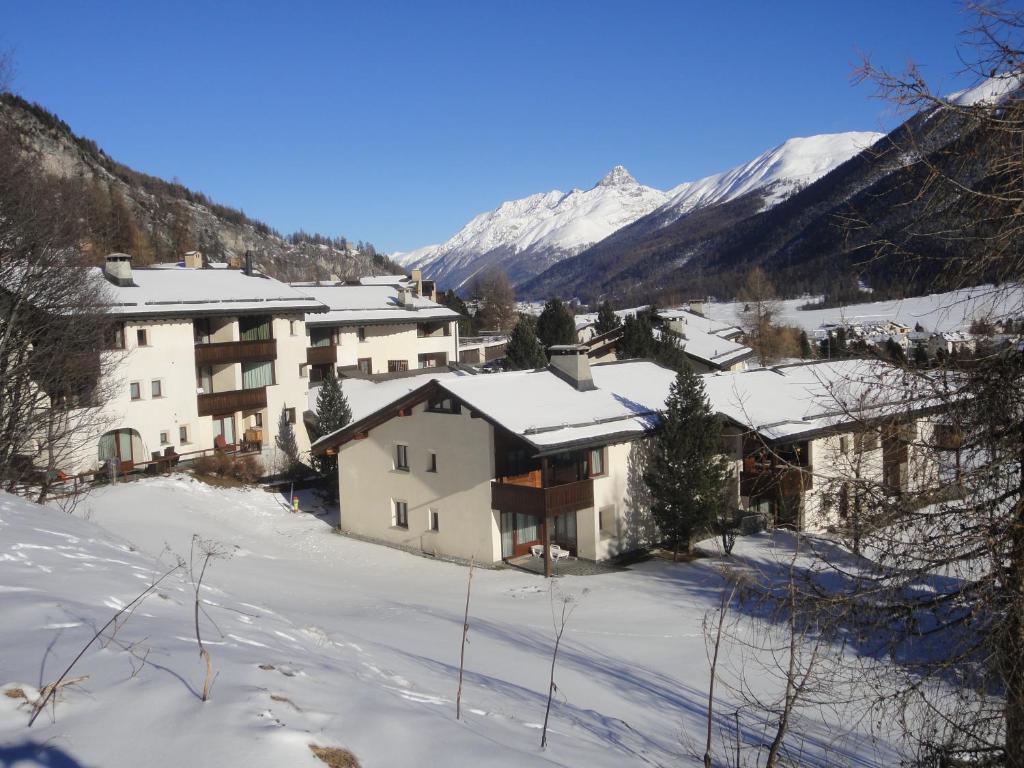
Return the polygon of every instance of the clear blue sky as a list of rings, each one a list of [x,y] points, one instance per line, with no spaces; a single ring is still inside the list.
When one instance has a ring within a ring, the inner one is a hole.
[[[0,7],[0,47],[12,49],[16,62],[15,91],[49,108],[117,159],[139,170],[182,182],[285,231],[301,228],[372,241],[383,250],[404,250],[446,239],[475,214],[532,192],[590,186],[615,164],[625,164],[640,181],[662,189],[737,165],[794,135],[891,128],[898,117],[865,86],[852,87],[849,75],[864,52],[881,64],[901,69],[912,58],[944,89],[956,86],[958,32],[967,24],[960,4],[945,0],[879,0],[794,2],[617,2],[550,0],[543,2],[257,2],[5,2]]]

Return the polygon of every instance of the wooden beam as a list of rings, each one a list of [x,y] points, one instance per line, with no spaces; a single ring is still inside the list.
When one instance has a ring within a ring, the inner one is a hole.
[[[550,522],[554,519],[545,514],[543,518],[543,545],[544,549],[543,553],[544,561],[544,574],[547,579],[553,576],[552,572],[551,547]]]

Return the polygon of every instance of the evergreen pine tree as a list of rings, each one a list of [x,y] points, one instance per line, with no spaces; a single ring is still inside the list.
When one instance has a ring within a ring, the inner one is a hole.
[[[675,335],[663,332],[661,337],[653,340],[653,358],[661,365],[678,373],[689,367],[689,363],[684,351],[683,346]]]
[[[325,373],[319,388],[317,399],[316,429],[319,436],[328,435],[344,427],[351,421],[352,413],[340,381],[336,376],[333,366],[329,366]],[[337,456],[314,456],[315,467],[323,475],[332,475],[337,465]]]
[[[929,363],[929,359],[927,351],[924,344],[917,344],[914,346],[913,361],[915,366],[920,367],[927,367]]]
[[[885,346],[885,356],[892,362],[896,364],[906,364],[906,356],[904,351],[900,344],[891,337],[887,339]]]
[[[654,434],[651,454],[644,476],[652,498],[652,512],[665,543],[672,547],[676,560],[681,546],[692,552],[692,543],[696,537],[713,529],[719,515],[725,511],[730,472],[721,441],[721,426],[707,399],[701,378],[687,366],[678,375],[670,390],[661,421]]]
[[[801,359],[809,359],[813,357],[813,353],[807,334],[805,330],[801,330],[799,339]]]
[[[557,298],[549,299],[537,321],[536,334],[545,348],[555,345],[577,344],[577,338],[574,318],[561,300]]]
[[[655,349],[655,342],[652,328],[647,315],[643,314],[632,316],[627,316],[623,325],[623,335],[619,342],[617,353],[620,359],[626,359],[649,358],[654,357]]]
[[[618,328],[621,324],[621,320],[614,312],[609,302],[606,299],[599,307],[595,329],[598,335],[603,334]]]
[[[283,471],[290,474],[296,471],[299,465],[299,452],[293,426],[290,421],[287,408],[282,405],[275,442],[276,447],[285,456]]]
[[[537,337],[535,320],[528,316],[522,316],[513,329],[506,350],[505,361],[510,370],[527,370],[546,366],[547,360],[544,348]]]

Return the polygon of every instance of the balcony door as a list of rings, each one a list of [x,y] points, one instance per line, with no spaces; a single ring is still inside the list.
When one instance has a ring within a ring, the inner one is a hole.
[[[500,519],[502,554],[502,558],[517,557],[529,553],[532,545],[541,544],[542,522],[541,517],[514,512],[501,512]]]
[[[234,414],[228,414],[220,416],[214,416],[212,420],[214,441],[217,445],[217,437],[224,437],[224,443],[229,445],[236,442],[235,435]]]

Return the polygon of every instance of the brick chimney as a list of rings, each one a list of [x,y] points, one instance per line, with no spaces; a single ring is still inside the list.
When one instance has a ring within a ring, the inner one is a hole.
[[[116,286],[123,287],[134,286],[132,274],[131,256],[123,253],[114,253],[107,255],[104,268],[104,274],[107,280]]]
[[[549,360],[549,370],[580,391],[588,391],[596,389],[591,372],[587,346],[579,344],[555,345],[548,348]]]

